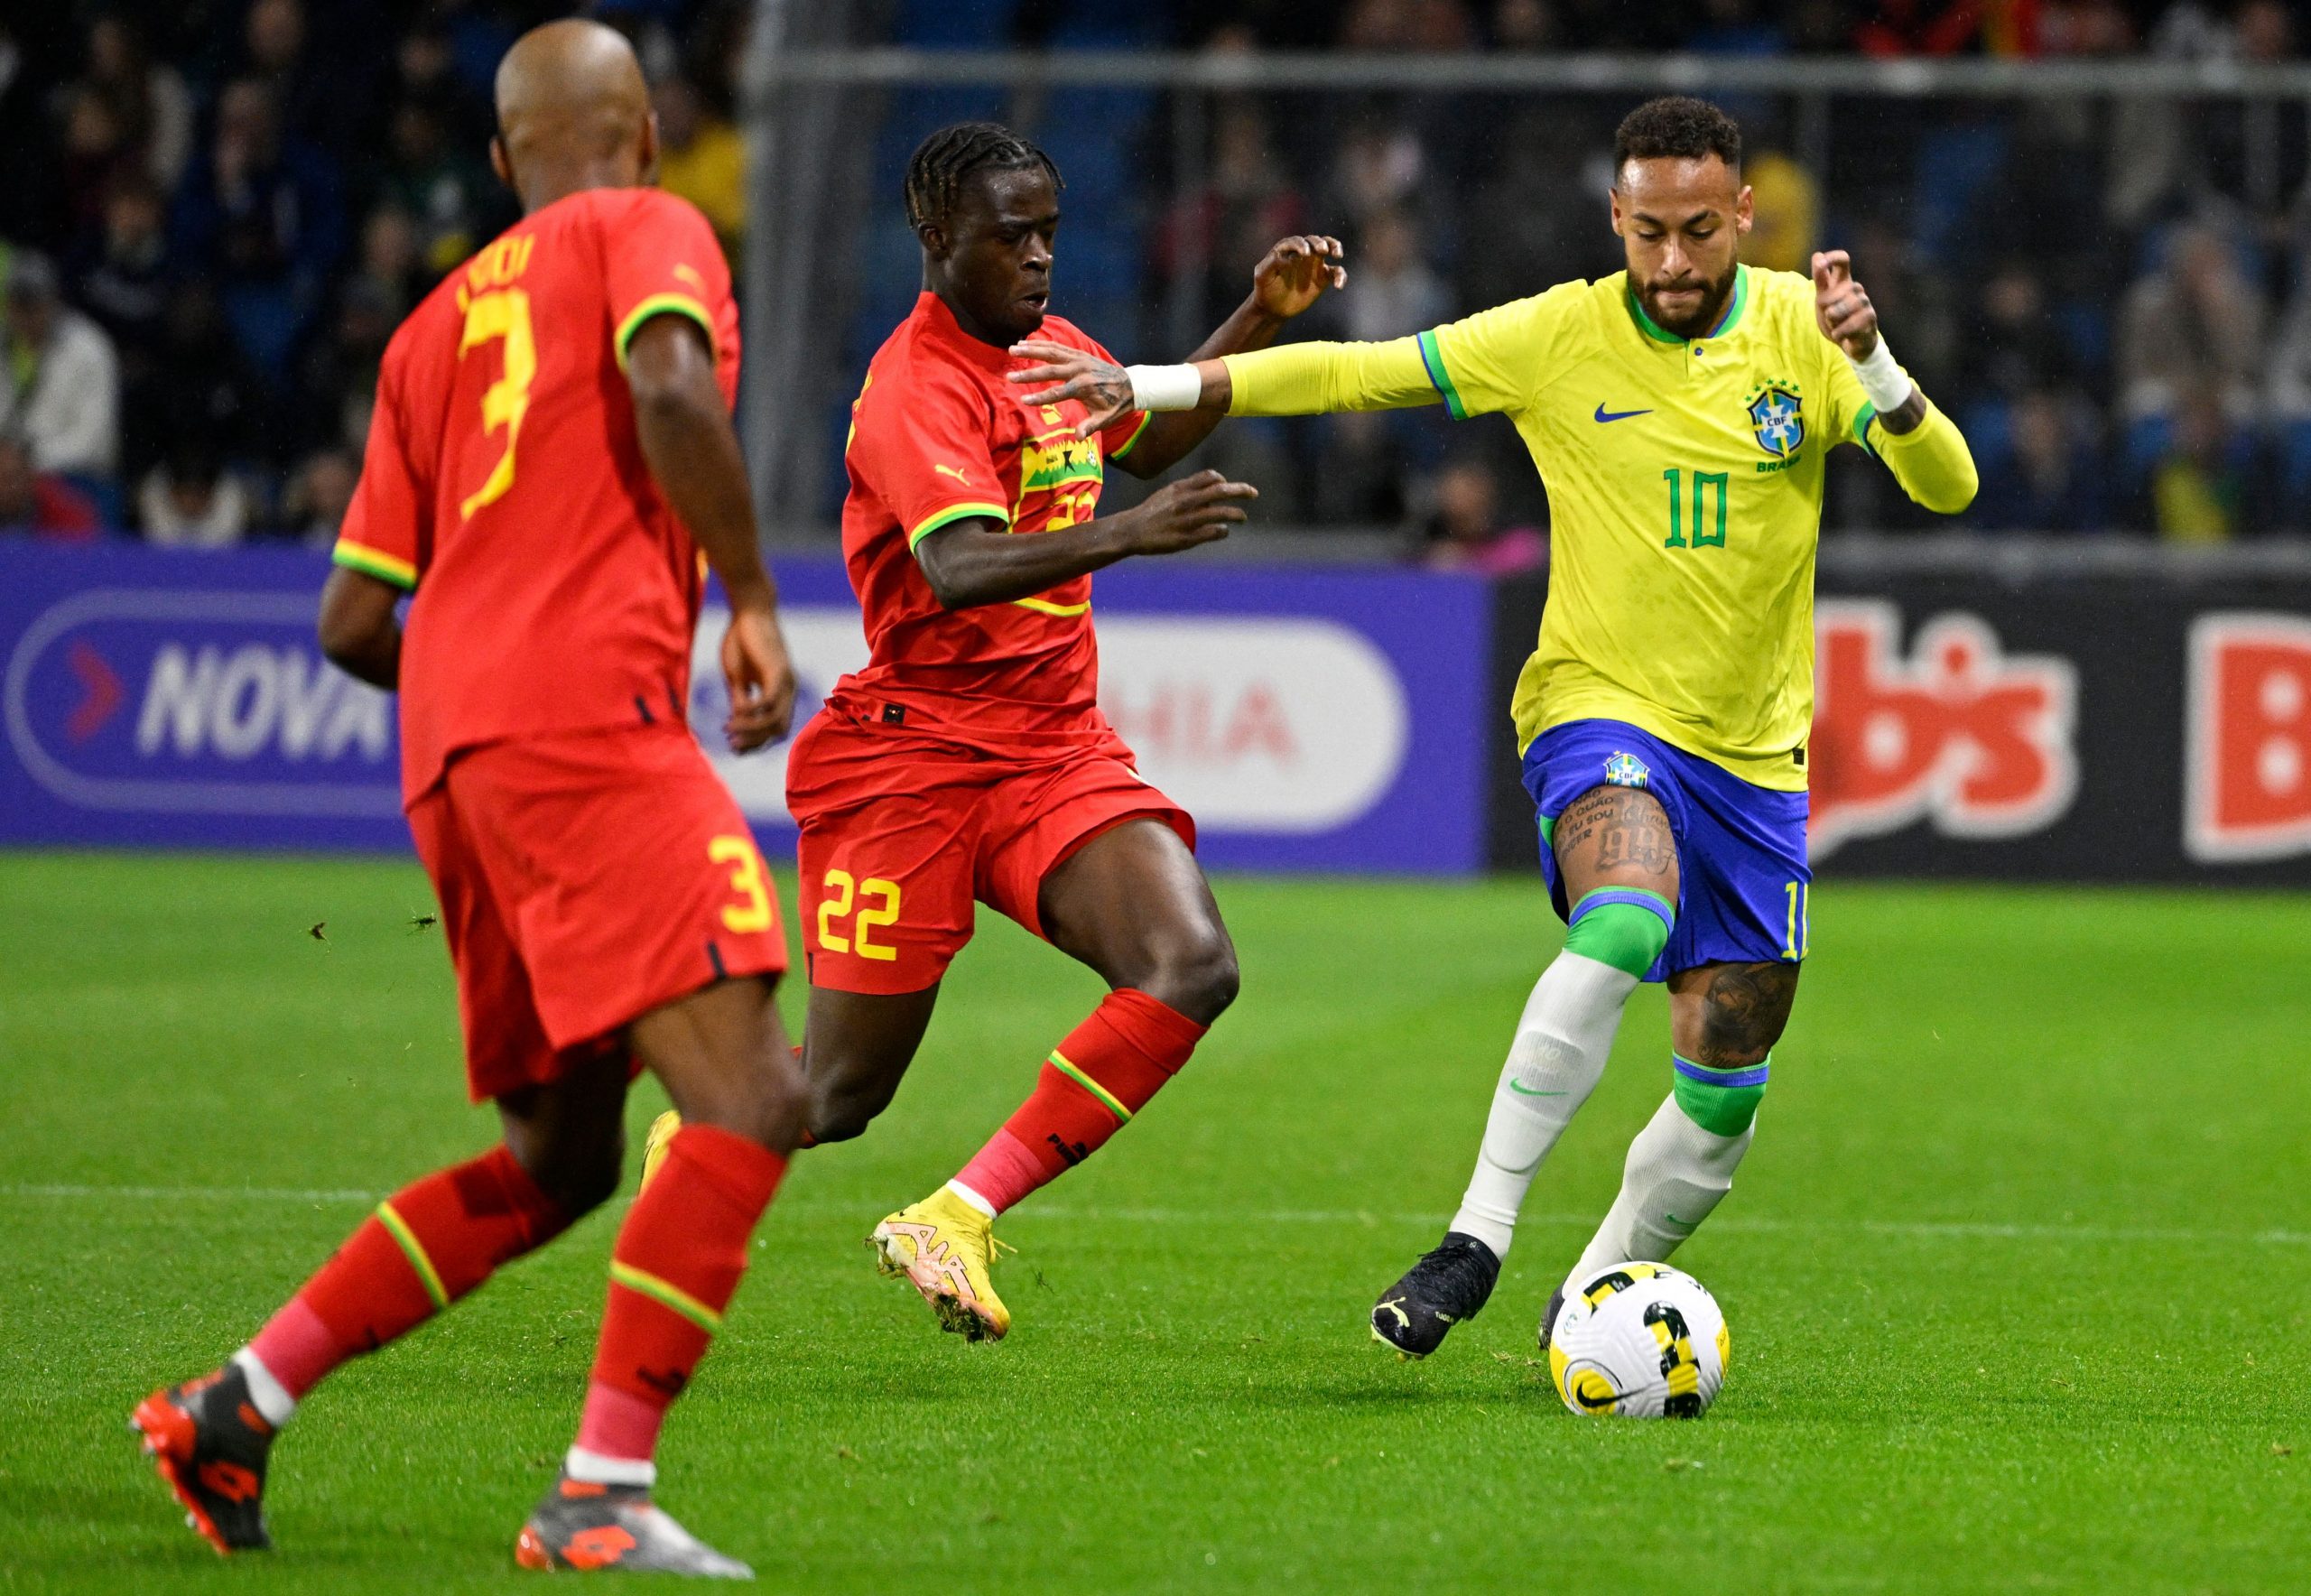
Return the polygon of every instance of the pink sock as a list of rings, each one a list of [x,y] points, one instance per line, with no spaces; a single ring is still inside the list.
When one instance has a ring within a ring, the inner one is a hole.
[[[590,1382],[575,1444],[582,1450],[606,1458],[643,1461],[653,1459],[665,1410],[617,1387],[599,1381]]]

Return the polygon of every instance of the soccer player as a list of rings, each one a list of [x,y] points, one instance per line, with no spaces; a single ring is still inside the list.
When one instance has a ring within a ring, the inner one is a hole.
[[[1000,125],[974,122],[934,132],[912,155],[904,187],[908,218],[922,246],[925,286],[914,311],[873,357],[853,412],[842,544],[872,651],[868,667],[842,679],[793,746],[788,802],[800,824],[800,913],[812,986],[803,1047],[814,1141],[855,1137],[890,1100],[925,1034],[947,967],[972,933],[975,903],[988,904],[1098,972],[1111,991],[1047,1056],[1034,1092],[951,1182],[880,1222],[872,1236],[881,1270],[911,1281],[947,1329],[972,1340],[1000,1339],[1011,1320],[990,1279],[995,1217],[1100,1147],[1175,1074],[1238,989],[1236,954],[1193,855],[1191,818],[1137,774],[1132,755],[1098,709],[1091,573],[1126,557],[1172,553],[1225,536],[1255,491],[1210,470],[1165,486],[1131,511],[1096,514],[1107,464],[1146,477],[1169,468],[1211,431],[1219,413],[1110,417],[1083,431],[1080,403],[1026,404],[1004,375],[1022,363],[1008,349],[1031,334],[1108,359],[1091,339],[1049,312],[1061,177],[1046,154]],[[1197,352],[1197,358],[1258,348],[1344,276],[1335,239],[1285,238],[1257,265],[1250,296]]]
[[[1425,1356],[1490,1298],[1522,1202],[1542,1162],[1599,1080],[1628,998],[1641,980],[1667,981],[1672,1024],[1671,1092],[1630,1147],[1620,1192],[1573,1276],[1620,1261],[1666,1259],[1718,1205],[1744,1155],[1809,945],[1806,744],[1813,707],[1813,578],[1828,450],[1850,441],[1878,455],[1917,503],[1949,515],[1972,501],[1977,476],[1963,438],[1896,362],[1843,251],[1815,255],[1811,279],[1738,264],[1752,216],[1738,127],[1714,106],[1672,97],[1638,107],[1618,129],[1610,204],[1628,269],[1594,283],[1574,282],[1392,343],[1314,344],[1129,373],[1047,340],[1020,346],[1040,364],[1015,374],[1031,402],[1084,401],[1095,428],[1136,407],[1185,404],[1235,414],[1293,414],[1444,404],[1455,418],[1497,411],[1511,417],[1547,485],[1554,521],[1550,598],[1512,704],[1555,908],[1569,923],[1564,950],[1533,988],[1499,1078],[1471,1184],[1442,1242],[1381,1296],[1370,1315],[1374,1335],[1409,1357]],[[1544,1344],[1563,1290],[1541,1321]]]
[[[260,1506],[270,1445],[302,1398],[330,1370],[411,1331],[600,1203],[618,1183],[626,1091],[638,1068],[655,1073],[687,1119],[615,1240],[606,1313],[575,1443],[515,1546],[524,1566],[747,1574],[651,1504],[660,1424],[719,1328],[804,1118],[802,1085],[771,998],[785,953],[766,876],[741,814],[688,730],[689,656],[706,562],[719,572],[733,608],[720,658],[733,699],[729,740],[743,751],[783,732],[794,691],[729,413],[739,357],[728,267],[708,224],[689,204],[649,188],[656,136],[638,63],[619,34],[590,22],[561,21],[524,35],[498,68],[493,160],[526,216],[432,292],[396,333],[385,358],[360,485],[343,527],[319,622],[324,652],[349,672],[400,693],[405,807],[456,966],[471,1095],[496,1102],[505,1134],[499,1146],[395,1192],[222,1369],[147,1397],[134,1417],[161,1472],[219,1553],[269,1546]]]

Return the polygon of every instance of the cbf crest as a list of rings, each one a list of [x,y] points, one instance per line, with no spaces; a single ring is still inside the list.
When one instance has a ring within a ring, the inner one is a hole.
[[[1604,779],[1608,784],[1641,789],[1648,784],[1650,774],[1648,766],[1636,756],[1625,751],[1617,751],[1607,759],[1604,766]]]
[[[1797,385],[1780,379],[1769,379],[1749,392],[1747,408],[1753,431],[1761,449],[1770,457],[1786,459],[1795,455],[1807,435]]]

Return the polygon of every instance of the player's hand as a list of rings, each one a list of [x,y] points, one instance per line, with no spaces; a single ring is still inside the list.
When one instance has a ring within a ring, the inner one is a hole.
[[[1027,339],[1012,347],[1010,353],[1038,363],[1007,374],[1007,381],[1016,385],[1044,384],[1045,387],[1022,395],[1022,402],[1031,405],[1055,404],[1070,399],[1081,401],[1091,413],[1075,428],[1078,436],[1087,436],[1113,423],[1132,411],[1133,388],[1126,369],[1091,352],[1047,340]]]
[[[724,727],[729,748],[739,755],[756,750],[784,735],[790,725],[796,691],[796,681],[774,608],[748,607],[734,609],[721,644],[721,661],[732,708]]]
[[[1247,503],[1258,497],[1258,490],[1248,484],[1230,480],[1214,469],[1163,486],[1139,506],[1117,517],[1130,521],[1129,552],[1137,554],[1163,554],[1179,552],[1226,537],[1231,525],[1248,521]]]
[[[1295,317],[1313,305],[1326,289],[1343,289],[1347,281],[1343,247],[1339,239],[1327,236],[1295,236],[1279,240],[1258,264],[1253,274],[1253,300],[1259,311],[1282,320]]]
[[[1852,278],[1849,253],[1841,250],[1814,253],[1810,264],[1816,291],[1817,322],[1824,335],[1834,342],[1854,361],[1865,359],[1874,351],[1879,340],[1878,315],[1865,289]]]

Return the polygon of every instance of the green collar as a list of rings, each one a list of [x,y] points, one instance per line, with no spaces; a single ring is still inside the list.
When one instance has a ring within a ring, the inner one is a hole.
[[[1703,337],[1720,338],[1731,333],[1744,315],[1749,295],[1749,274],[1746,264],[1738,264],[1734,290],[1730,302],[1717,324]],[[1625,304],[1638,329],[1651,341],[1671,345],[1682,345],[1691,341],[1662,328],[1650,318],[1633,289],[1625,284]]]

